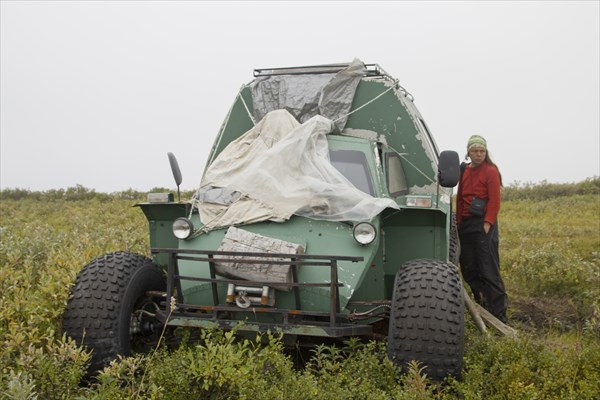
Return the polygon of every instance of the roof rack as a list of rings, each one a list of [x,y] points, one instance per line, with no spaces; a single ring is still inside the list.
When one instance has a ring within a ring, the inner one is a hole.
[[[348,67],[351,63],[342,63],[340,64],[331,64],[307,66],[276,68],[264,68],[254,69],[254,77],[262,77],[280,75],[295,75],[318,74],[327,74],[336,73]],[[393,80],[395,80],[377,64],[365,64],[364,76],[371,77],[381,77]]]

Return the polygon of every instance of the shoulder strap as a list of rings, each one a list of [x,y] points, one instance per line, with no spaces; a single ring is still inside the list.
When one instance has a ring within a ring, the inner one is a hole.
[[[462,162],[460,165],[460,177],[462,181],[462,177],[466,168],[468,164],[466,162]]]

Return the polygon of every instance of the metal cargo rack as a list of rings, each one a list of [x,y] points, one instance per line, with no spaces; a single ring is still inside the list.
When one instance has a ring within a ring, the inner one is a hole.
[[[337,73],[348,67],[351,63],[341,63],[337,64],[330,64],[307,66],[292,67],[272,68],[260,68],[254,69],[254,77],[265,77],[279,75],[331,74]],[[365,64],[365,68],[363,76],[370,77],[382,77],[394,81],[394,79],[384,70],[377,64]]]
[[[158,319],[169,325],[207,328],[217,325],[222,328],[230,329],[243,322],[243,330],[258,331],[277,330],[289,334],[334,337],[340,337],[358,335],[368,335],[372,333],[372,325],[353,323],[348,314],[340,313],[339,288],[343,284],[338,281],[338,261],[363,262],[362,257],[246,252],[238,252],[164,248],[154,248],[151,253],[168,253],[167,292],[161,294],[165,298],[157,312]],[[262,306],[244,308],[220,302],[218,284],[231,284],[257,287],[266,286],[273,286],[274,282],[251,281],[217,276],[215,264],[232,262],[246,264],[290,265],[292,281],[283,284],[292,288],[295,309],[282,309],[274,307]],[[329,312],[322,312],[302,310],[300,289],[304,287],[329,287],[331,295]],[[184,303],[181,287],[181,281],[210,282],[213,304],[199,305]],[[297,272],[299,267],[330,267],[330,282],[298,282]],[[205,278],[180,275],[178,260],[185,260],[208,263],[210,278]],[[281,322],[260,322],[250,320],[254,315],[262,314],[280,315]],[[231,318],[232,313],[245,313],[244,318]],[[171,298],[175,298],[175,303],[171,304]]]

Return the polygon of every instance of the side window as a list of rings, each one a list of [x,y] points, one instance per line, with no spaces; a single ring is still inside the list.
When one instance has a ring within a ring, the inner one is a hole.
[[[370,176],[366,157],[364,153],[360,151],[348,150],[330,150],[330,163],[349,180],[355,187],[364,192],[374,196],[374,192]]]
[[[388,190],[391,196],[394,197],[408,193],[408,186],[399,155],[395,153],[386,153],[385,157],[386,163],[386,178]]]

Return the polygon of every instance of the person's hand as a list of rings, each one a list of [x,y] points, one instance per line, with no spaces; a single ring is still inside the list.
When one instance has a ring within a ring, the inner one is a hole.
[[[490,230],[492,225],[489,222],[485,221],[484,224],[484,230],[485,234],[488,234]]]

